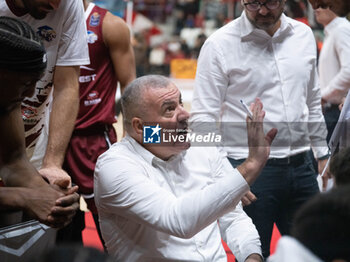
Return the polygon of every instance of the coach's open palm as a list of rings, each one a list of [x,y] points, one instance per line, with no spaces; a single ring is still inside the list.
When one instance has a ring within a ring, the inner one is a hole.
[[[271,144],[277,133],[277,129],[275,128],[271,129],[265,136],[263,129],[263,121],[265,114],[263,110],[263,105],[259,98],[256,98],[255,102],[251,104],[250,108],[253,114],[251,119],[249,116],[246,120],[247,124],[248,143],[249,151],[248,158],[239,166],[237,168],[238,170],[250,185],[255,181],[265,164],[268,159],[270,152],[270,148]]]
[[[263,111],[263,105],[260,99],[256,98],[254,103],[251,104],[250,108],[253,114],[252,118],[248,117],[246,118],[247,125],[248,143],[249,149],[249,153],[248,158],[254,160],[263,165],[265,165],[270,153],[270,148],[271,144],[277,133],[277,129],[275,128],[271,129],[265,136],[263,129],[263,122],[265,115],[265,111]]]

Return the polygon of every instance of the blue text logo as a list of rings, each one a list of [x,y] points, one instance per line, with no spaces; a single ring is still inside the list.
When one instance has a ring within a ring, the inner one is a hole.
[[[143,129],[143,143],[146,144],[150,143],[157,144],[161,143],[161,126],[160,128],[158,123],[157,126],[144,126]]]

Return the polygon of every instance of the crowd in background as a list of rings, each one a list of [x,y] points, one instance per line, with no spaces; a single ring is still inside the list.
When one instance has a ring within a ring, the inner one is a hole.
[[[199,54],[200,49],[206,38],[219,28],[240,15],[243,9],[239,1],[227,1],[217,0],[213,1],[203,0],[164,0],[160,1],[150,0],[133,0],[134,16],[139,13],[155,23],[150,27],[141,29],[135,28],[133,42],[137,67],[137,76],[140,76],[151,73],[170,75],[170,61],[177,58],[184,59],[197,59]],[[303,22],[312,28],[317,42],[318,53],[322,47],[324,37],[323,28],[315,19],[314,12],[309,3],[305,0],[291,0],[286,2],[286,8],[285,12],[287,16]],[[108,5],[109,9],[114,11],[118,15],[125,17],[127,12],[125,12],[126,4],[121,5],[119,0],[114,5],[112,0]],[[94,1],[103,5],[103,1]]]

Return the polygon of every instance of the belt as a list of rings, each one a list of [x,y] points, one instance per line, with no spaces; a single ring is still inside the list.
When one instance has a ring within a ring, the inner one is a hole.
[[[290,165],[297,166],[301,165],[305,162],[305,158],[307,157],[308,152],[305,152],[295,155],[284,158],[272,158],[268,159],[266,165],[272,165],[270,166],[277,165]]]
[[[339,112],[339,104],[335,104],[327,103],[323,105],[323,110],[325,111],[334,110],[338,110]]]

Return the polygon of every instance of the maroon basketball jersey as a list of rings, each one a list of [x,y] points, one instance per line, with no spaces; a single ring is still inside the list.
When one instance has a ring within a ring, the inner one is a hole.
[[[80,107],[75,128],[77,130],[85,129],[92,126],[102,124],[111,124],[116,122],[114,109],[115,103],[115,97],[117,85],[117,79],[114,70],[112,61],[110,57],[108,48],[104,44],[102,33],[102,26],[103,20],[107,12],[108,11],[91,3],[85,12],[87,29],[90,61],[90,65],[86,66],[81,66],[80,71],[79,83],[80,85]]]

